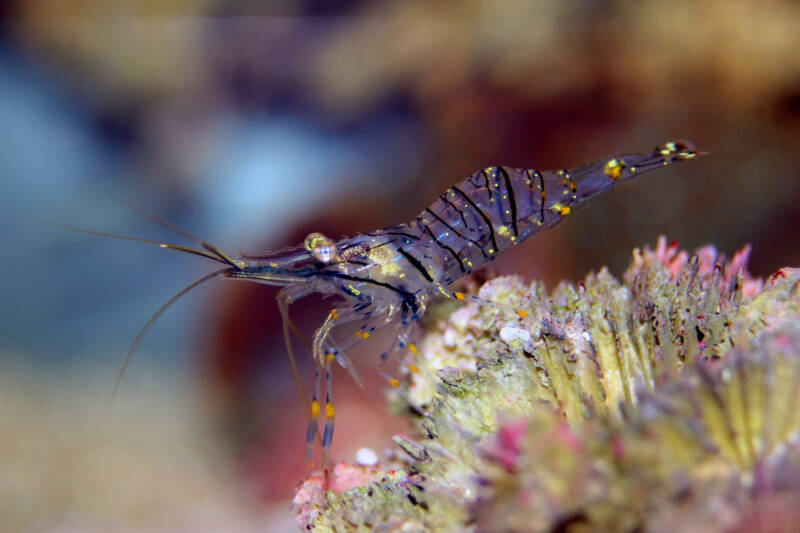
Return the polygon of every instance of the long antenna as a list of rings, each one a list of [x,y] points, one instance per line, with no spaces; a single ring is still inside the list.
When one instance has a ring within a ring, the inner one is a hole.
[[[149,244],[153,244],[163,248],[176,250],[210,259],[220,263],[227,264],[239,269],[240,267],[231,261],[226,259],[215,253],[160,241],[98,231],[86,229],[57,222],[41,217],[35,217],[43,222],[69,230],[95,235],[113,238],[140,242]]]
[[[127,367],[133,355],[141,342],[149,330],[152,326],[168,308],[183,296],[198,286],[212,279],[219,277],[230,269],[226,268],[211,273],[197,280],[186,287],[179,292],[162,305],[151,317],[139,332],[126,355],[121,368],[114,385],[111,397],[111,403],[115,399],[117,391]]]
[[[194,235],[157,216],[147,212],[118,196],[115,197],[118,201],[130,209],[160,225],[165,227],[196,242],[217,257],[223,262],[237,268],[240,268],[233,259],[216,247]]]

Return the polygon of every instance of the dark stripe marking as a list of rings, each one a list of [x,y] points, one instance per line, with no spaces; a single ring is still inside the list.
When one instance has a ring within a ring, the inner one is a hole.
[[[496,206],[497,208],[499,219],[501,224],[504,224],[503,207],[502,202],[494,202],[494,190],[492,187],[492,183],[485,169],[480,172],[484,175],[486,182],[485,188],[486,188],[489,198],[489,202],[490,206]],[[495,173],[497,167],[488,167],[491,169],[495,168]]]
[[[395,235],[407,237],[415,240],[419,240],[419,236],[403,232],[397,231],[386,231],[380,234],[375,234],[375,236],[381,235],[382,234],[391,235]]]
[[[478,242],[472,239],[466,237],[434,212],[430,208],[426,208],[426,212],[427,211],[440,222],[449,229],[454,232],[457,236],[466,241],[471,242],[476,245],[486,259],[487,255]],[[440,246],[444,246],[438,240],[434,235],[434,239]],[[462,266],[462,271],[466,271],[463,268]],[[461,262],[460,257],[458,262]],[[431,233],[432,237],[433,235],[432,231]],[[463,213],[462,218],[463,220]]]
[[[492,223],[488,216],[484,213],[470,197],[459,188],[456,186],[452,186],[451,188],[463,196],[463,197],[483,218],[487,224],[489,228],[490,232],[490,236],[492,243],[494,252],[495,253],[491,255],[496,255],[498,251],[494,228]]]
[[[425,230],[429,233],[436,243],[442,248],[448,251],[457,261],[462,272],[462,273],[466,273],[463,263],[461,259],[457,253],[450,247],[440,242],[436,237],[432,231],[428,226],[425,226]]]
[[[535,175],[538,177],[540,184],[540,220],[543,225],[544,222],[544,214],[546,194],[545,191],[543,178],[542,174],[538,170],[534,170]]]
[[[372,301],[370,298],[370,300],[359,305],[354,308],[353,309],[354,312],[359,312],[363,310],[372,305]]]
[[[328,276],[352,281],[369,283],[375,285],[384,287],[400,294],[404,300],[413,300],[414,296],[412,293],[394,286],[388,283],[381,282],[365,277],[363,278],[356,276],[346,274],[336,271],[322,271],[318,274],[323,274]]]
[[[511,211],[512,225],[515,237],[518,237],[517,212],[515,193],[508,173],[504,167],[501,166],[497,168],[503,174],[506,186],[506,190],[509,200],[509,206]]]
[[[431,276],[419,260],[411,254],[407,252],[402,248],[398,247],[397,249],[399,253],[405,257],[416,269],[420,271],[427,281],[432,283],[433,279]]]
[[[454,209],[458,213],[461,218],[465,228],[466,229],[472,232],[477,231],[470,227],[467,223],[466,218],[462,210],[453,202],[446,198],[447,194],[446,192],[445,194],[441,195],[441,199]]]

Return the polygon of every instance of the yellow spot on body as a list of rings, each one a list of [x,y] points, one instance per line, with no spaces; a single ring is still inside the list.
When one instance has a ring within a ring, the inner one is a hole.
[[[418,355],[419,355],[419,351],[417,347],[414,343],[409,343],[408,345],[409,349],[415,356]]]
[[[359,331],[357,331],[356,330],[355,335],[357,338],[361,338],[363,336],[363,332]]]
[[[386,276],[396,276],[402,271],[396,260],[396,256],[392,252],[389,247],[385,246],[372,248],[368,254],[368,258],[375,264],[380,265],[381,273]]]
[[[329,363],[334,361],[335,359],[335,354],[333,353],[329,353],[327,356],[327,362]]]
[[[497,228],[497,234],[503,237],[508,237],[510,234],[510,230],[508,226],[502,225]]]
[[[314,402],[313,400],[311,407],[311,411],[312,417],[317,417],[320,412],[320,406],[319,402],[315,400]]]
[[[455,292],[454,295],[457,300],[464,301],[466,298],[464,294],[460,292]]]
[[[565,216],[571,213],[571,207],[569,206],[564,206],[559,210],[560,214]]]
[[[564,205],[559,202],[555,202],[550,208],[552,210],[560,214],[565,216],[571,213],[571,207],[567,205]]]
[[[333,320],[337,320],[338,318],[338,312],[336,309],[332,309],[330,312],[330,318]]]
[[[607,162],[604,168],[604,173],[610,176],[612,180],[617,180],[621,178],[622,172],[622,165],[615,157]]]
[[[335,416],[335,410],[333,404],[327,403],[326,406],[326,417],[329,419],[333,419]]]
[[[361,294],[361,291],[357,289],[351,284],[349,284],[348,287],[353,294],[357,296]]]
[[[400,385],[398,380],[394,378],[388,379],[391,386],[396,388]]]
[[[408,367],[409,371],[410,371],[413,373],[419,373],[419,368],[416,366],[412,364],[409,364]]]
[[[523,310],[517,309],[516,312],[518,315],[524,318],[526,318],[530,316],[527,312]]]
[[[495,250],[490,248],[490,249],[487,250],[489,254],[494,254],[495,252]]]

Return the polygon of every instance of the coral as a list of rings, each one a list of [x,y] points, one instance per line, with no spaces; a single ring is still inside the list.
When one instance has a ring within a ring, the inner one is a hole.
[[[298,521],[313,531],[668,531],[672,530],[741,531],[770,527],[772,531],[787,531],[800,517],[793,504],[800,496],[800,270],[786,267],[765,281],[752,278],[745,270],[749,248],[740,251],[728,262],[709,246],[690,255],[661,238],[655,249],[634,250],[633,261],[620,282],[603,269],[576,285],[562,282],[549,294],[539,281],[526,286],[519,277],[501,277],[483,284],[477,295],[498,305],[470,304],[436,320],[408,362],[403,389],[392,392],[394,405],[416,419],[420,435],[414,439],[398,436],[394,439],[400,450],[375,467],[359,467],[359,476],[338,465],[325,491],[321,480],[307,479],[295,500]]]

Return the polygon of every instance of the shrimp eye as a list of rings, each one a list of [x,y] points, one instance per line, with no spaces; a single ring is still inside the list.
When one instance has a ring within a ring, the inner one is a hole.
[[[305,247],[318,262],[327,264],[338,260],[338,252],[336,247],[332,240],[319,233],[312,233],[307,236],[304,242]]]

